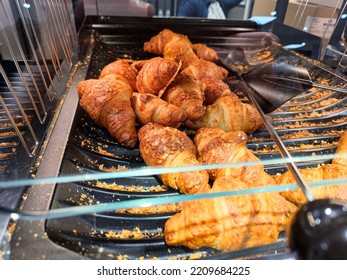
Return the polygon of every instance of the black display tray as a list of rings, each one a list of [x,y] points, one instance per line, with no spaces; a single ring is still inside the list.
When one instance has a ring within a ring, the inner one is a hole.
[[[148,213],[144,214],[111,212],[89,214],[65,218],[47,220],[44,224],[44,230],[48,237],[48,241],[59,246],[59,257],[76,258],[107,259],[184,259],[199,258],[203,259],[244,258],[293,258],[293,254],[289,253],[284,235],[276,243],[265,246],[232,252],[223,253],[207,248],[192,250],[182,247],[169,247],[164,243],[163,228],[165,222],[175,211],[164,213]],[[144,59],[154,56],[142,50],[143,43],[164,28],[188,35],[191,41],[205,43],[213,47],[223,43],[226,37],[237,32],[256,31],[257,27],[253,22],[243,21],[219,21],[176,19],[152,19],[108,17],[89,17],[79,34],[91,34],[92,38],[85,42],[95,41],[91,57],[80,57],[90,61],[85,79],[97,78],[102,68],[109,63],[119,58]],[[84,111],[78,105],[74,118],[60,171],[61,176],[81,174],[96,174],[114,168],[124,167],[133,168],[144,166],[137,147],[131,150],[122,147],[103,129],[94,124]],[[301,114],[320,110],[329,111],[329,106],[302,111],[290,109],[299,104],[305,106],[317,101],[310,101],[309,94],[297,97],[295,104],[288,103],[282,106],[283,110],[270,115],[274,128],[281,137],[305,130],[311,135],[288,139],[284,141],[288,147],[299,147],[292,151],[293,155],[317,155],[334,153],[339,135],[347,127],[346,116],[347,99],[342,95],[333,93],[341,110],[318,118]],[[131,199],[174,195],[178,192],[169,189],[151,188],[162,184],[157,176],[136,177],[56,184],[51,203],[51,209],[66,207],[122,201]],[[344,77],[335,73],[323,64],[286,50],[280,48],[277,59],[308,68],[314,81],[321,82],[322,78],[327,79],[330,85],[345,84]],[[267,152],[260,152],[261,148],[275,146],[268,133],[264,128],[248,136],[250,140],[247,146],[261,159],[281,158],[280,154],[275,150]],[[280,164],[265,168],[272,175],[286,170],[285,165]],[[311,166],[327,162],[327,160],[317,160],[313,157],[311,162],[299,163],[300,167]],[[299,148],[304,143],[313,145],[308,148]],[[330,141],[332,145],[325,147],[319,145]],[[88,47],[81,44],[81,54]],[[324,96],[319,100],[325,100],[328,96]]]

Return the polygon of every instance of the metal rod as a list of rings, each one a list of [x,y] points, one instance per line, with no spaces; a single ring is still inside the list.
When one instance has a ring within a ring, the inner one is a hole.
[[[301,1],[298,8],[292,23],[292,26],[298,27],[299,24],[302,19],[303,16],[307,8],[308,2],[310,1],[306,0],[301,0]],[[299,18],[298,20],[297,17],[299,14],[299,10],[300,10],[302,6],[303,6],[302,11]],[[303,5],[303,1],[304,3],[305,1],[304,6]]]
[[[54,98],[51,96],[48,84],[47,85],[46,79],[43,73],[42,67],[40,62],[32,39],[30,35],[32,34],[32,35],[36,41],[38,50],[39,50],[41,55],[42,59],[44,65],[49,78],[50,78],[51,83],[52,85],[52,80],[49,73],[48,67],[43,56],[42,55],[42,51],[39,40],[38,40],[36,32],[29,12],[28,13],[28,8],[23,8],[26,10],[27,14],[27,19],[31,28],[30,32],[26,23],[26,19],[23,12],[20,3],[19,5],[19,0],[18,0],[16,1],[15,1],[21,18],[23,23],[24,29],[33,55],[36,63],[46,91],[50,101]],[[23,2],[26,3],[26,1]]]
[[[72,30],[72,34],[71,38],[72,42],[75,47],[75,50],[77,50],[78,42],[77,30],[76,29],[75,22],[73,14],[73,8],[71,4],[71,8],[70,10],[68,6],[66,0],[61,0],[65,9],[65,14],[66,14],[68,19],[67,20],[69,28],[68,28],[71,33]]]
[[[343,93],[347,93],[347,89],[337,88],[336,88],[329,86],[325,86],[318,84],[313,83],[313,87],[315,87],[323,89],[330,90]]]
[[[250,100],[254,105],[261,117],[271,137],[275,143],[278,147],[283,158],[292,158],[290,154],[274,129],[258,103],[254,97],[252,92],[245,83],[246,82],[242,81],[242,87]],[[300,187],[308,201],[313,201],[314,197],[310,191],[308,186],[302,177],[297,167],[294,162],[290,162],[286,164],[288,168],[294,177],[299,187]]]
[[[322,85],[320,84],[314,83],[310,80],[293,77],[287,76],[289,77],[277,75],[269,75],[265,74],[261,76],[264,80],[274,84],[283,85],[279,82],[281,81],[292,82],[298,82],[302,84],[300,85],[305,85],[322,89],[330,90],[343,93],[347,93],[347,89],[329,86]],[[292,87],[295,88],[295,86]]]
[[[70,67],[72,66],[72,58],[71,58],[69,53],[67,44],[65,36],[63,36],[63,31],[60,20],[62,20],[55,17],[58,15],[54,12],[54,8],[53,5],[55,4],[48,0],[47,2],[51,17],[53,21],[53,26],[56,32],[53,32],[57,35],[61,45],[65,58],[67,62]]]
[[[37,34],[36,30],[35,30],[32,18],[30,15],[29,9],[26,9],[28,14],[28,18],[30,19],[30,23],[32,30],[34,36],[37,43],[38,49],[42,60],[46,69],[46,72],[50,82],[50,85],[55,95],[56,93],[56,89],[53,82],[53,78],[51,74],[51,72],[47,64],[45,55],[42,47],[43,43],[44,42],[40,42],[39,37]],[[26,0],[22,0],[23,4],[23,7],[26,2]],[[38,17],[37,9],[35,6],[36,14]],[[44,34],[40,35],[43,36],[41,35],[45,36]],[[18,1],[20,0],[16,0]]]
[[[50,54],[53,65],[55,70],[56,76],[59,82],[61,81],[63,76],[63,72],[60,61],[57,47],[55,37],[51,35],[54,34],[48,14],[44,12],[44,8],[42,3],[39,1],[37,1],[35,7],[38,14],[41,19],[46,19],[44,23],[42,25],[43,31],[44,29],[43,35],[45,42]]]
[[[245,0],[245,6],[244,11],[243,20],[246,20],[250,18],[252,14],[253,5],[253,1],[251,0]]]
[[[69,52],[70,57],[72,57],[73,50],[72,35],[72,30],[69,29],[72,27],[69,27],[67,17],[66,19],[67,11],[64,10],[64,6],[62,2],[58,0],[57,2],[56,0],[57,5],[58,17],[61,18],[62,30],[63,37],[65,34],[65,37],[67,45]]]

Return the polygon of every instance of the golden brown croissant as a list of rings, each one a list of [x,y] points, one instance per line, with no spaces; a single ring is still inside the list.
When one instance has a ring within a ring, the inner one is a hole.
[[[176,61],[172,59],[159,57],[155,57],[145,62],[142,67],[137,76],[136,82],[136,86],[139,92],[152,94],[161,96],[162,93],[165,89],[175,77],[179,71],[180,65]]]
[[[333,164],[341,164],[346,166],[347,164],[347,131],[344,131],[341,135],[337,146],[336,153],[336,154],[341,155],[345,155],[343,156],[334,158],[332,161]]]
[[[150,123],[141,127],[138,134],[140,151],[141,156],[147,165],[152,166],[170,167],[189,166],[200,164],[196,157],[197,155],[197,150],[192,140],[183,132],[175,128]],[[203,192],[209,189],[208,180],[209,182],[207,171],[203,170],[201,171],[193,171],[174,173],[169,173],[158,175],[164,184],[183,193],[192,193]]]
[[[99,79],[103,79],[106,76],[110,74],[118,74],[126,78],[129,83],[134,91],[136,91],[136,78],[138,74],[138,71],[127,62],[125,60],[119,59],[105,66],[102,70],[100,74]]]
[[[131,98],[131,102],[137,118],[141,125],[149,123],[157,123],[165,126],[169,126],[177,128],[185,121],[187,117],[187,113],[182,109],[163,100],[157,96],[151,94],[139,93],[135,92]]]
[[[168,102],[180,108],[186,112],[188,119],[194,120],[201,117],[205,111],[205,106],[203,105],[204,99],[204,88],[198,80],[191,76],[183,74],[178,74],[174,80],[166,89],[161,97]]]
[[[149,41],[144,43],[144,51],[156,54],[161,55],[165,58],[170,58],[174,59],[177,63],[182,62],[182,68],[187,67],[190,63],[198,59],[198,57],[194,51],[193,46],[188,37],[182,34],[176,33],[168,29],[164,29],[156,35],[152,37]]]
[[[307,183],[323,181],[323,180],[347,178],[347,171],[346,158],[342,157],[338,157],[333,159],[331,164],[327,164],[312,168],[306,168],[299,170],[303,178]],[[315,199],[326,198],[331,198],[347,200],[347,184],[339,184],[337,185],[329,185],[310,188],[311,192]],[[295,190],[286,191],[281,193],[288,200],[296,204],[301,204],[307,201],[304,194],[299,188]],[[291,172],[288,171],[282,174],[273,176],[278,185],[287,184],[295,184],[296,182]],[[345,154],[347,147],[347,130],[341,135],[336,152],[338,154]]]
[[[202,81],[205,86],[204,95],[205,96],[204,105],[210,105],[212,104],[219,98],[226,95],[232,95],[236,97],[237,97],[235,93],[232,92],[227,84],[221,80],[212,78],[204,78]]]
[[[241,130],[247,133],[251,133],[259,129],[262,125],[262,120],[255,107],[247,103],[243,103],[236,95],[227,95],[217,99],[213,104],[206,106],[205,112],[203,116],[195,120],[189,120],[186,122],[187,126],[193,129],[198,129],[204,127],[215,127],[223,129],[225,131],[234,131]]]
[[[199,43],[195,43],[197,44],[193,44],[193,49],[199,58],[209,61],[215,62],[219,60],[219,58],[215,50],[209,47],[205,44]]]
[[[189,64],[189,66],[183,69],[182,72],[183,73],[191,75],[197,79],[201,81],[206,78],[210,78],[222,80],[227,77],[228,73],[228,71],[224,68],[219,66],[213,62],[202,59],[199,59]]]
[[[175,246],[185,246],[192,249],[197,249],[203,247],[210,247],[222,251],[236,250],[255,246],[268,244],[277,241],[279,233],[285,229],[291,214],[297,209],[294,205],[287,201],[280,195],[276,193],[260,193],[216,198],[185,202],[182,211],[171,217],[165,224],[164,232],[165,236],[165,241],[168,245]],[[229,177],[220,177],[214,183],[210,193],[245,189],[249,188],[247,184],[237,179]]]
[[[143,47],[144,51],[155,54],[161,55],[163,54],[165,45],[174,37],[175,37],[179,35],[175,33],[169,29],[164,29],[156,35],[152,37],[149,41],[145,42]]]
[[[78,85],[78,94],[80,98],[80,105],[85,110],[95,123],[107,129],[112,136],[118,140],[120,144],[128,148],[132,148],[136,145],[137,139],[137,132],[135,126],[136,121],[134,112],[131,106],[130,98],[133,92],[131,87],[126,79],[122,75],[112,74],[118,77],[115,79],[91,79],[79,82]]]
[[[199,59],[197,55],[195,53],[193,49],[193,46],[186,36],[178,35],[176,36],[175,36],[164,46],[163,55],[164,58],[171,58],[175,60],[177,62],[182,62],[182,69],[186,68],[189,65],[193,62]]]
[[[347,178],[347,168],[342,165],[328,164],[326,165],[320,166],[313,168],[309,168],[301,169],[300,172],[305,182],[309,183],[332,179],[336,179]],[[331,185],[315,187],[309,189],[315,199],[326,198],[331,198],[347,200],[347,184],[342,184],[338,185]],[[281,193],[286,199],[296,204],[302,204],[308,201],[305,196],[301,190],[297,189],[298,190],[293,190],[282,192]],[[278,185],[287,184],[295,184],[296,182],[291,172],[288,171],[283,174],[275,176],[273,177]]]
[[[135,69],[138,73],[142,68],[144,64],[149,60],[147,59],[143,59],[145,60],[138,60],[134,61],[131,63],[131,67],[135,68]]]
[[[243,131],[238,131],[226,132],[218,128],[200,128],[195,135],[194,142],[198,151],[198,159],[203,164],[216,164],[229,163],[252,162],[260,162],[260,160],[248,149],[246,145],[248,137]],[[275,185],[274,179],[264,170],[264,166],[260,164],[250,165],[207,170],[211,179],[214,180],[220,177],[231,177],[236,178],[246,183],[250,186],[271,186]]]

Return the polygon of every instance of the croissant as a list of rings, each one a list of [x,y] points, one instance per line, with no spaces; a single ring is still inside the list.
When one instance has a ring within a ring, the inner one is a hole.
[[[160,96],[165,89],[175,77],[179,71],[180,65],[172,59],[159,57],[155,57],[150,59],[144,63],[136,78],[136,86],[139,92],[152,94]]]
[[[215,50],[209,47],[205,44],[199,43],[195,43],[197,44],[193,44],[193,49],[197,56],[202,59],[209,61],[215,62],[219,60],[219,58]]]
[[[227,84],[221,80],[212,78],[204,78],[202,81],[205,87],[204,92],[205,99],[204,100],[204,105],[210,105],[214,103],[217,99],[226,95],[235,96],[236,98],[236,94],[232,92]]]
[[[175,33],[169,29],[164,29],[161,31],[156,35],[152,37],[149,41],[145,42],[143,47],[144,51],[155,54],[161,55],[163,54],[165,45],[174,37],[178,36],[179,35]]]
[[[141,70],[144,65],[148,60],[149,59],[143,59],[145,60],[140,60],[134,61],[131,63],[131,67],[133,67],[138,73]],[[135,82],[136,84],[136,81]]]
[[[150,166],[173,167],[196,165],[200,163],[197,159],[197,150],[192,140],[183,132],[175,128],[164,126],[157,124],[150,123],[145,125],[140,128],[138,133],[140,153],[145,163]],[[204,192],[210,188],[208,175],[206,170],[200,171],[193,171],[170,173],[161,174],[159,177],[165,185],[178,190],[182,193],[191,193]]]
[[[122,75],[113,74],[115,78],[113,79],[91,79],[79,82],[77,88],[81,106],[88,114],[95,123],[107,129],[111,135],[118,140],[120,144],[128,148],[133,148],[137,142],[137,132],[135,127],[136,123],[135,115],[131,105],[130,99],[133,92],[131,87],[126,79]]]
[[[220,66],[219,66],[213,62],[202,59],[199,59],[189,64],[189,66],[183,69],[182,72],[183,73],[191,75],[197,79],[201,81],[206,78],[210,78],[222,80],[226,78],[228,74],[228,71],[224,68]]]
[[[204,88],[198,80],[191,76],[183,74],[178,74],[174,80],[166,89],[161,97],[168,102],[180,108],[186,112],[188,119],[193,120],[199,118],[204,114],[205,110],[205,106],[203,105],[204,99]]]
[[[164,58],[170,58],[174,59],[177,63],[180,62],[182,63],[182,68],[186,67],[192,62],[198,59],[198,57],[194,51],[193,46],[188,37],[182,34],[176,33],[168,29],[164,29],[156,35],[152,37],[149,41],[144,43],[144,51],[160,55],[163,55]]]
[[[280,232],[284,231],[291,215],[297,208],[278,194],[268,193],[260,193],[216,198],[185,202],[180,213],[174,215],[166,221],[164,228],[165,241],[167,245],[174,246],[185,246],[191,249],[198,249],[204,247],[210,247],[222,251],[236,250],[251,247],[268,244],[277,241]],[[247,184],[235,178],[227,177],[218,177],[214,183],[210,193],[246,189],[250,187]]]
[[[193,46],[186,36],[180,35],[178,35],[173,37],[170,41],[165,44],[163,51],[163,57],[166,58],[171,58],[175,60],[177,62],[182,62],[182,69],[186,68],[189,65],[193,62],[199,59],[193,49]]]
[[[338,157],[333,159],[331,164],[327,164],[312,168],[306,168],[299,170],[305,182],[309,183],[332,179],[336,179],[347,178],[347,172],[346,157]],[[310,188],[310,191],[316,199],[325,198],[330,198],[347,200],[347,184],[338,184],[336,185],[329,185]],[[307,201],[304,194],[299,188],[295,190],[280,192],[284,197],[295,204],[302,204]],[[294,184],[296,182],[291,172],[288,171],[282,174],[273,176],[278,185],[287,184]],[[338,154],[346,154],[347,148],[347,130],[341,135],[336,152]]]
[[[134,92],[131,98],[131,103],[135,113],[137,119],[141,125],[149,123],[157,123],[165,126],[169,126],[177,128],[185,121],[187,117],[187,113],[182,109],[163,100],[157,96],[150,94],[140,93]]]
[[[248,138],[246,134],[242,131],[238,131],[226,132],[218,128],[200,128],[197,132],[194,138],[194,142],[197,148],[199,161],[203,164],[217,164],[228,163],[251,162],[260,162],[260,160],[248,149],[246,145]],[[264,166],[260,164],[237,167],[230,167],[218,169],[213,169],[207,170],[212,181],[219,177],[231,177],[236,178],[246,183],[250,186],[266,186],[275,185],[274,179],[264,170]]]
[[[213,104],[206,106],[205,112],[203,116],[195,120],[189,120],[186,122],[187,126],[193,129],[198,129],[204,127],[215,127],[223,129],[225,131],[234,131],[241,130],[247,133],[251,133],[259,129],[262,125],[262,120],[260,116],[255,107],[247,103],[243,103],[236,95],[227,95],[217,99]]]
[[[341,155],[341,157],[337,157],[333,159],[332,158],[332,163],[335,164],[347,165],[347,131],[344,131],[341,135],[337,146],[336,153],[336,154]],[[342,156],[343,155],[345,156]]]
[[[127,79],[128,82],[131,86],[134,91],[136,91],[136,78],[138,74],[138,71],[127,62],[125,60],[119,59],[105,66],[102,70],[100,74],[99,79],[103,79],[106,76],[110,74],[118,74],[122,76]]]

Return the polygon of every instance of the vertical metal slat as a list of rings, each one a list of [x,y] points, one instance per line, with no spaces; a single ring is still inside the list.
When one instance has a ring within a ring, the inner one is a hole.
[[[36,94],[38,99],[41,106],[43,117],[40,113],[36,104],[32,93],[27,83],[25,76],[24,76],[14,52],[7,35],[4,28],[0,21],[0,28],[2,31],[5,41],[10,52],[13,60],[20,75],[22,79],[28,94],[29,95],[38,118],[41,123],[45,122],[47,115],[47,111],[41,95],[41,93],[37,85],[36,81],[34,77],[31,69],[26,58],[18,36],[17,32],[14,27],[15,26],[11,19],[10,14],[7,8],[1,0],[2,7],[5,13],[10,24],[10,28],[11,32],[21,56],[21,58],[25,64],[26,68],[35,88]]]
[[[60,20],[61,26],[61,31],[63,36],[66,43],[67,48],[69,55],[69,56],[71,59],[71,66],[72,64],[72,60],[73,46],[71,32],[73,31],[69,29],[68,24],[66,17],[66,15],[64,12],[64,7],[61,1],[57,0],[59,1],[54,1],[54,2],[56,6],[56,10],[57,18],[61,19]]]
[[[66,37],[64,36],[62,26],[61,28],[61,23],[59,18],[57,18],[57,14],[58,13],[54,12],[54,6],[53,8],[54,2],[52,5],[52,1],[48,0],[47,1],[48,7],[50,15],[53,21],[53,27],[55,31],[56,32],[53,33],[57,35],[62,48],[62,50],[64,54],[64,56],[67,62],[70,67],[72,66],[72,58],[68,50],[68,45],[66,41]]]
[[[45,69],[50,81],[50,83],[53,88],[53,81],[50,74],[47,64],[43,55],[39,40],[38,41],[37,35],[35,29],[33,25],[32,19],[29,12],[29,5],[24,5],[27,4],[25,0],[24,1],[21,6],[19,3],[19,0],[16,0],[16,4],[21,18],[23,23],[24,29],[33,55],[36,63],[46,91],[48,95],[50,100],[52,100],[54,96],[50,94],[50,91],[45,77],[43,73],[42,67],[41,67],[37,52],[32,39],[30,35],[32,33],[37,45],[38,51],[40,54],[43,63],[45,67]],[[31,28],[29,32],[28,26],[25,23],[27,18],[28,22],[29,21],[30,28]],[[22,10],[22,9],[23,7],[26,12],[26,18]]]
[[[45,13],[45,11],[43,3],[39,1],[36,1],[35,7],[37,12],[39,16],[42,20],[45,19],[43,23],[41,25],[43,32],[42,32],[46,47],[49,52],[55,71],[56,76],[59,81],[61,81],[63,77],[63,72],[59,56],[58,50],[55,38],[56,37],[51,35],[53,34],[54,36],[54,30],[53,30],[51,22],[48,16],[48,13]]]

